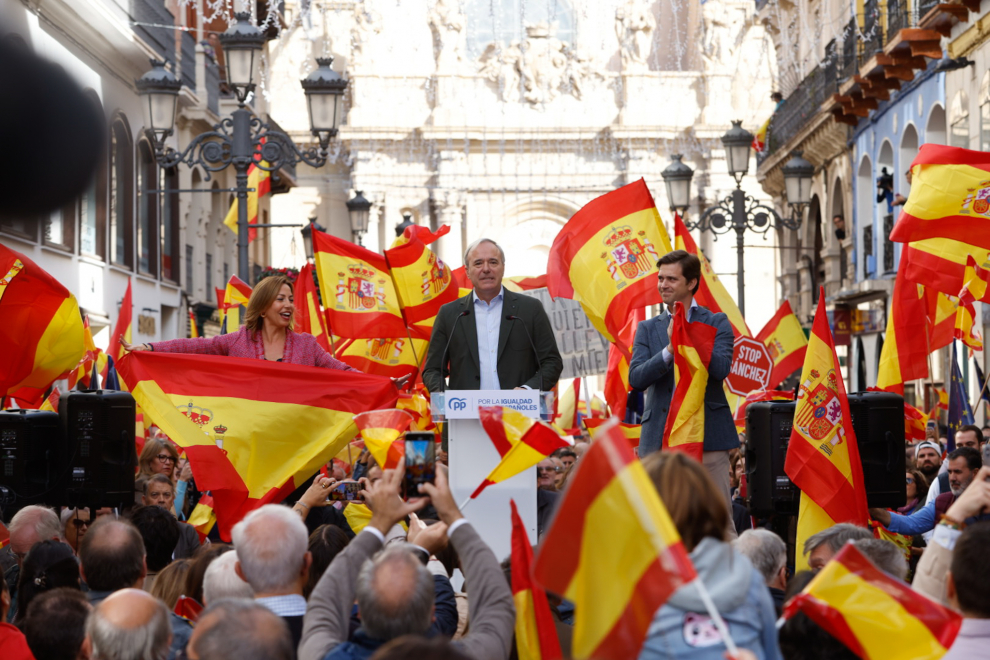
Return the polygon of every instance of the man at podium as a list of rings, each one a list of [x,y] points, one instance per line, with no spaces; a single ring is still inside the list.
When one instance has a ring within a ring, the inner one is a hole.
[[[464,258],[466,273],[474,288],[471,293],[441,307],[434,324],[423,375],[423,382],[431,393],[446,390],[499,390],[524,388],[547,391],[557,383],[563,364],[548,317],[540,301],[531,297],[506,290],[502,285],[505,262],[504,251],[493,240],[482,238],[469,245]],[[444,387],[444,379],[449,376],[449,384]]]

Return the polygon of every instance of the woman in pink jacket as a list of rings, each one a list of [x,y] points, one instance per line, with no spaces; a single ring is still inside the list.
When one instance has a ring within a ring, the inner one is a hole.
[[[122,346],[129,351],[147,350],[160,352],[205,354],[258,359],[349,371],[358,371],[336,359],[319,345],[312,334],[293,332],[294,301],[292,285],[286,276],[272,276],[262,280],[254,289],[248,303],[244,325],[236,332],[209,338],[179,339],[143,344],[129,344],[121,339]],[[400,388],[407,378],[393,380]]]

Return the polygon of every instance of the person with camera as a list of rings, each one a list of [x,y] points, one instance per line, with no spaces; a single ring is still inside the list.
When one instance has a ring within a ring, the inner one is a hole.
[[[498,560],[458,509],[449,489],[445,468],[438,466],[434,483],[421,484],[420,492],[427,496],[402,500],[400,494],[404,473],[402,469],[385,470],[380,480],[365,483],[364,498],[373,513],[370,522],[333,561],[311,594],[299,649],[299,660],[336,660],[371,657],[377,649],[393,639],[406,635],[423,635],[430,628],[434,604],[433,580],[425,565],[425,555],[405,545],[395,545],[382,550],[385,536],[395,525],[430,502],[435,508],[441,522],[419,531],[414,542],[431,554],[448,539],[458,553],[466,583],[470,585],[469,618],[471,625],[468,634],[453,644],[477,660],[502,660],[508,656],[513,638],[515,611],[511,592],[502,575]],[[362,625],[348,642],[348,628],[352,606],[356,598]]]

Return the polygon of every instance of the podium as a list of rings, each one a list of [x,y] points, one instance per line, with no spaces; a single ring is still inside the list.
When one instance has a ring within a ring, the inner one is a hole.
[[[448,390],[444,393],[434,393],[432,398],[434,421],[446,421],[448,428],[448,444],[449,484],[457,505],[463,504],[498,464],[501,458],[493,443],[482,426],[479,417],[479,406],[502,406],[514,409],[530,418],[539,419],[546,409],[546,394],[531,390]],[[466,506],[464,515],[473,522],[476,530],[492,550],[500,562],[511,554],[511,513],[510,500],[515,500],[520,517],[526,529],[531,544],[537,544],[537,481],[535,466],[507,480],[489,486]]]

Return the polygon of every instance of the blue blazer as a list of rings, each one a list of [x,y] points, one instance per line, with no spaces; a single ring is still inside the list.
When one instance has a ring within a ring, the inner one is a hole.
[[[640,458],[660,449],[674,387],[674,372],[673,361],[668,364],[661,353],[668,343],[667,329],[670,316],[665,313],[640,323],[637,329],[632,357],[629,368],[630,387],[647,392],[639,449]],[[709,378],[705,395],[705,418],[704,451],[732,450],[740,445],[737,433],[723,389],[723,382],[731,368],[734,337],[730,323],[724,313],[714,313],[700,306],[693,309],[691,322],[701,322],[716,328],[717,332],[709,368]]]

